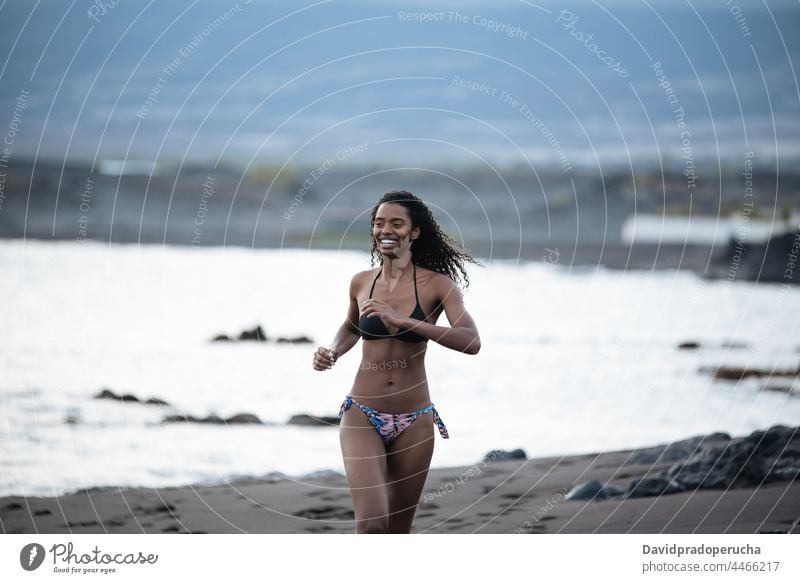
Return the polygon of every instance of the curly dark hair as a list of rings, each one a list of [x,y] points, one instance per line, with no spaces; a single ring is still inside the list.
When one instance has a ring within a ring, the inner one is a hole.
[[[379,206],[384,203],[396,203],[406,208],[411,220],[412,228],[420,227],[420,236],[411,244],[412,262],[417,265],[445,275],[460,285],[462,277],[466,287],[470,286],[469,281],[463,262],[468,262],[481,266],[483,265],[458,243],[441,230],[428,206],[420,198],[405,190],[394,190],[383,195],[373,208],[371,214],[370,229],[372,229]],[[370,265],[374,264],[376,257],[381,265],[383,260],[373,236]]]

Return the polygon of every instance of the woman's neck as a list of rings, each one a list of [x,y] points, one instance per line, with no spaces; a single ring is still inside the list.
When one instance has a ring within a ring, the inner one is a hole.
[[[386,280],[399,280],[408,270],[412,268],[411,254],[409,253],[398,257],[388,257],[384,256],[383,261],[383,273],[382,277]]]

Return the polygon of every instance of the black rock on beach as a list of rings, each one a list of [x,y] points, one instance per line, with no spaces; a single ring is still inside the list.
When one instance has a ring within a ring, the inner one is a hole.
[[[695,437],[665,445],[633,451],[626,464],[647,464],[656,465],[674,462],[656,475],[648,475],[632,480],[624,492],[615,486],[595,481],[578,484],[568,493],[567,499],[591,499],[598,500],[616,497],[632,498],[664,495],[700,489],[723,489],[757,487],[773,482],[797,480],[800,476],[800,427],[788,427],[778,425],[763,431],[755,431],[748,436],[731,439],[727,434],[719,433]]]

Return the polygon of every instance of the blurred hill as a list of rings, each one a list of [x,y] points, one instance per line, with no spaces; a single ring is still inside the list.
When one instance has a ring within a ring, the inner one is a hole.
[[[739,161],[744,151],[755,151],[756,161],[797,161],[800,156],[800,109],[794,63],[800,62],[800,42],[791,31],[800,29],[800,6],[793,0],[733,5],[715,0],[650,3],[613,1],[604,6],[587,0],[520,2],[515,0],[442,2],[345,0],[256,2],[219,0],[149,3],[142,1],[79,3],[6,0],[0,8],[0,54],[6,56],[0,72],[0,134],[4,133],[19,94],[30,94],[12,149],[14,156],[85,162],[124,158],[165,162],[231,161],[246,165],[265,161],[315,165],[345,148],[368,143],[369,147],[351,160],[371,166],[492,163],[604,167],[663,161],[682,170],[682,136],[675,110],[680,107],[690,138],[692,161]],[[624,67],[624,74],[600,59],[600,55]]]

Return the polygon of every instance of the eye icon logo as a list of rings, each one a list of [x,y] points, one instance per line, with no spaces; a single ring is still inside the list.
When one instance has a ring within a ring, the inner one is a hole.
[[[20,553],[20,563],[23,569],[27,571],[32,571],[38,568],[43,562],[45,558],[45,550],[43,546],[37,543],[30,543],[23,547]]]

